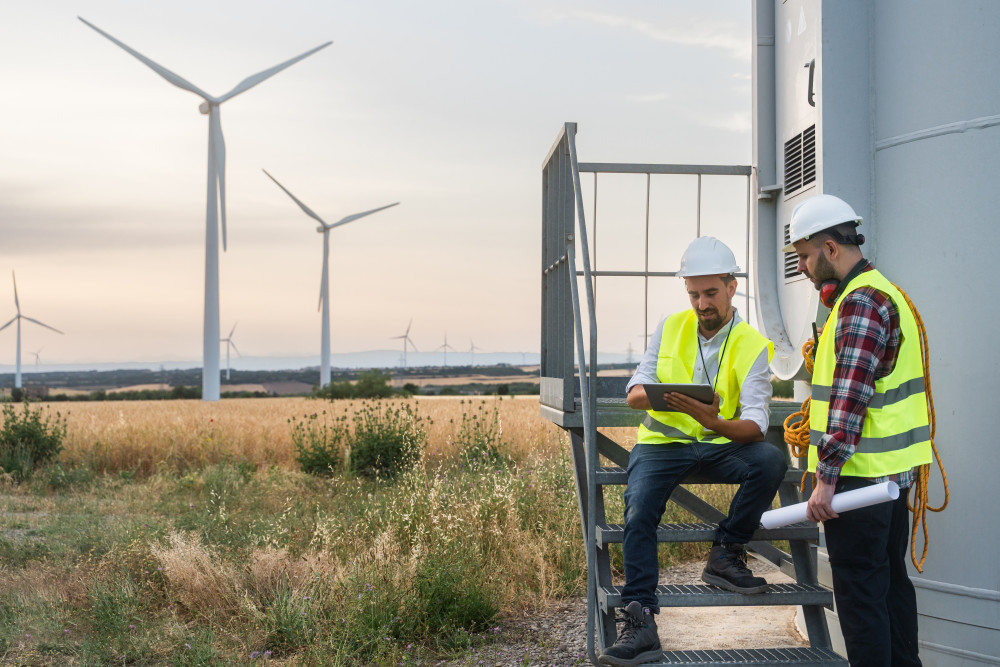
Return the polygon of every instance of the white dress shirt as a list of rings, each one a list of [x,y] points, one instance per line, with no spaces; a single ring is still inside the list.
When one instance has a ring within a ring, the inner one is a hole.
[[[767,349],[764,348],[752,366],[741,388],[740,395],[740,419],[754,421],[759,427],[763,436],[767,432],[769,421],[769,404],[772,394]],[[692,383],[713,385],[719,366],[719,354],[723,347],[731,326],[735,326],[743,321],[735,307],[733,307],[733,320],[725,326],[710,339],[704,338],[699,330],[698,335],[701,353],[696,355],[692,365],[694,369]],[[653,333],[643,358],[626,387],[626,396],[635,384],[659,383],[656,371],[663,330],[664,320],[661,320]],[[702,357],[707,367],[703,368]]]

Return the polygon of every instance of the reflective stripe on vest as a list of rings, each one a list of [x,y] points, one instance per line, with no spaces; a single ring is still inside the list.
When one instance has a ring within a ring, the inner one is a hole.
[[[715,390],[720,394],[720,418],[735,419],[740,413],[740,389],[746,377],[762,350],[767,349],[769,362],[773,355],[773,344],[742,320],[732,328],[720,365]],[[694,363],[699,353],[698,324],[696,314],[692,309],[671,315],[664,321],[656,372],[658,381],[662,383],[691,383],[694,375]],[[647,444],[661,444],[673,442],[693,442],[728,443],[728,439],[705,429],[694,418],[682,413],[649,410],[638,430],[637,442]]]
[[[912,379],[893,389],[888,390],[883,393],[877,393],[873,395],[869,404],[869,409],[882,409],[888,404],[899,402],[914,395],[925,393],[925,381],[923,376]],[[829,402],[832,387],[812,385],[812,399],[818,401]]]
[[[810,409],[811,440],[808,463],[810,471],[815,471],[818,460],[818,441],[827,431],[832,380],[836,364],[835,335],[840,306],[846,296],[859,288],[871,287],[884,293],[896,304],[899,316],[902,339],[893,371],[887,376],[875,382],[875,392],[868,406],[860,438],[854,454],[843,466],[841,475],[865,477],[880,477],[907,470],[931,461],[930,436],[922,359],[917,324],[901,293],[878,271],[872,270],[860,274],[850,281],[832,309],[819,341],[813,375],[812,399]]]

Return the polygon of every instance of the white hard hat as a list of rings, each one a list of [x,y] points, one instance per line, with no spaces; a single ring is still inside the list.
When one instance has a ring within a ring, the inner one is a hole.
[[[793,211],[789,228],[789,243],[781,249],[783,253],[794,252],[794,243],[800,240],[807,239],[817,233],[843,223],[854,223],[856,227],[861,224],[864,219],[857,215],[851,206],[841,199],[835,196],[826,194],[820,194],[809,198],[798,204]]]
[[[688,277],[737,273],[741,269],[737,266],[734,253],[722,242],[713,237],[700,237],[692,241],[685,251],[681,259],[680,269],[677,273],[677,277]]]

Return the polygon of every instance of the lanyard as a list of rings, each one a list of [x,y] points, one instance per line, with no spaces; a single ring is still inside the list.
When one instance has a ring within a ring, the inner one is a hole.
[[[717,384],[718,377],[722,367],[721,365],[728,343],[728,339],[735,323],[735,313],[733,313],[730,326],[718,359],[718,364],[719,368],[712,383],[713,392],[714,392]],[[700,341],[697,341],[699,354],[707,377],[709,374],[709,368],[702,351],[702,347]]]

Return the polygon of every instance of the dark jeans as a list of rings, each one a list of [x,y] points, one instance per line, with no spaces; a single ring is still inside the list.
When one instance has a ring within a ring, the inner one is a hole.
[[[672,491],[688,477],[715,483],[736,483],[741,484],[730,506],[728,516],[719,523],[715,540],[726,543],[746,544],[759,525],[761,514],[769,508],[786,470],[785,454],[768,442],[718,444],[705,443],[652,445],[637,444],[631,452],[628,468],[628,483],[625,493],[625,519],[623,553],[626,582],[622,595],[623,606],[634,600],[658,612],[656,589],[658,581],[658,567],[656,530]]]
[[[906,555],[910,520],[905,491],[897,500],[850,511],[823,523],[832,573],[836,605],[851,667],[919,667],[917,635],[917,614],[915,592],[906,570]],[[871,484],[867,479],[854,477],[840,477],[835,492],[859,488]]]

